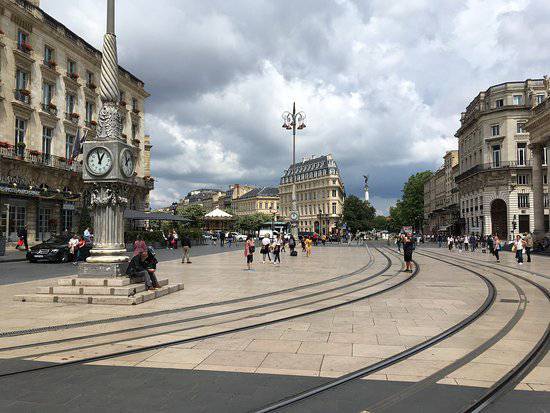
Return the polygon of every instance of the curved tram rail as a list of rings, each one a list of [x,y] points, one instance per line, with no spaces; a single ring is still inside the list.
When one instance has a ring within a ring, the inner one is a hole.
[[[538,363],[547,354],[550,344],[550,321],[545,331],[541,338],[522,360],[517,364],[476,400],[463,410],[464,413],[476,413],[482,411],[511,389],[525,377]],[[528,278],[494,266],[483,263],[475,262],[468,259],[455,257],[449,257],[441,253],[431,252],[434,255],[447,257],[456,261],[462,262],[472,266],[490,268],[514,277],[528,283],[539,290],[546,298],[550,303],[550,293],[547,288],[536,282]],[[504,266],[507,268],[512,268],[519,271],[547,278],[544,274],[540,274],[519,268]],[[422,255],[432,258],[428,253],[419,253]]]
[[[381,361],[344,375],[337,378],[327,383],[294,395],[254,411],[256,413],[263,413],[272,412],[316,396],[327,391],[346,384],[374,373],[407,359],[412,356],[427,349],[448,338],[465,328],[486,313],[493,304],[496,296],[496,289],[493,283],[489,279],[479,272],[469,269],[463,266],[457,265],[459,267],[479,277],[487,285],[487,297],[479,308],[473,313],[458,323],[439,334],[404,351],[387,358]],[[415,267],[415,272],[418,271],[418,263],[414,261]]]
[[[418,269],[410,276],[386,288],[343,302],[308,311],[298,314],[287,316],[272,320],[250,324],[213,333],[205,334],[193,337],[156,344],[142,347],[74,360],[62,363],[42,366],[0,374],[0,378],[4,378],[12,376],[55,368],[67,367],[73,365],[77,365],[134,354],[138,353],[206,339],[223,336],[256,328],[266,326],[307,316],[342,307],[346,305],[355,303],[384,293],[392,290],[408,282],[416,276]],[[376,283],[342,294],[319,300],[320,302],[357,292],[387,282],[387,280],[383,280]],[[369,280],[384,273],[390,266],[391,261],[388,256],[381,252],[388,260],[388,265],[376,274],[370,276],[363,280],[350,284],[352,285]],[[166,332],[152,334],[151,336],[155,336],[161,334],[166,334]],[[306,303],[295,307],[312,304]],[[288,308],[275,311],[281,311],[288,310]],[[336,290],[345,287],[335,287]],[[112,341],[101,345],[114,343]],[[251,316],[242,318],[247,320]],[[32,346],[37,346],[35,342]],[[127,337],[124,341],[128,341]]]

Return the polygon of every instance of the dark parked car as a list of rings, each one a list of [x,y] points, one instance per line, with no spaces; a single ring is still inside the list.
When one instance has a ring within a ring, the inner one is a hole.
[[[43,261],[56,262],[68,262],[71,257],[68,245],[68,241],[72,238],[69,236],[58,235],[60,236],[54,236],[40,244],[33,246],[27,253],[27,259],[31,262]],[[92,245],[91,243],[87,243],[81,250],[80,255],[80,259],[83,260],[89,256]]]

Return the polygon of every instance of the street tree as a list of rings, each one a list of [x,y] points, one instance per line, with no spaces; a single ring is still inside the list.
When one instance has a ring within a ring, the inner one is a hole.
[[[343,219],[350,231],[354,234],[358,231],[366,231],[372,229],[372,221],[375,216],[376,210],[368,201],[364,201],[355,196],[351,195],[346,198],[344,202]]]
[[[394,230],[398,230],[403,226],[411,226],[416,230],[421,230],[424,213],[424,186],[427,181],[433,174],[431,171],[423,171],[415,174],[409,177],[408,181],[404,185],[402,192],[402,198],[398,200],[395,206],[390,208],[391,224]]]
[[[247,234],[254,233],[259,230],[262,224],[266,222],[270,221],[271,217],[267,214],[259,213],[255,213],[249,215],[239,216],[235,223],[235,227],[241,230],[242,232]]]
[[[191,228],[197,229],[200,228],[202,229],[204,226],[204,217],[206,213],[205,209],[202,205],[194,204],[195,205],[181,206],[176,209],[177,215],[180,215],[190,220],[186,225]]]

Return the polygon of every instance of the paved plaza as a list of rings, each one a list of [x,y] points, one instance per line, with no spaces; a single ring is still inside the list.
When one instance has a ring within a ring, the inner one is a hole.
[[[159,274],[173,282],[184,282],[185,290],[133,307],[15,302],[11,297],[57,281],[58,277],[2,285],[0,335],[0,372],[18,374],[1,377],[0,404],[2,411],[175,411],[186,405],[186,411],[254,411],[285,398],[381,362],[429,340],[463,321],[487,302],[488,286],[479,274],[487,277],[496,288],[496,295],[485,314],[455,334],[399,362],[318,395],[288,406],[280,411],[442,411],[468,405],[515,367],[538,343],[548,329],[548,299],[536,287],[511,273],[550,287],[550,259],[541,256],[520,269],[514,265],[511,255],[504,255],[500,272],[487,254],[452,254],[438,248],[419,248],[415,256],[419,271],[412,274],[403,272],[402,257],[382,244],[368,246],[331,246],[314,248],[312,257],[283,255],[281,266],[263,262],[257,253],[252,271],[247,271],[241,250],[195,255],[192,264],[181,264],[179,257],[159,263]],[[512,391],[492,405],[494,411],[516,411],[513,406],[530,405],[533,411],[547,411],[550,386],[550,359],[547,355],[535,363]],[[21,371],[64,363],[74,364],[32,372]]]

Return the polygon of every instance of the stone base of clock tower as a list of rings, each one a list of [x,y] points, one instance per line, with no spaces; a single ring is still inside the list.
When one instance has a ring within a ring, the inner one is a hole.
[[[81,262],[78,267],[78,278],[108,278],[125,277],[127,268],[129,264],[128,262],[114,263],[99,263]]]

